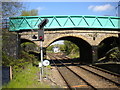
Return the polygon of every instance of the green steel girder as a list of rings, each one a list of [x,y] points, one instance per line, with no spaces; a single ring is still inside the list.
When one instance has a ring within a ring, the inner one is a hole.
[[[103,29],[115,29],[119,30],[120,28],[120,17],[106,16],[82,16],[72,15],[70,16],[24,16],[14,17],[10,17],[10,24],[9,22],[10,26],[9,31],[19,31],[23,30],[21,31],[29,30],[31,29],[36,30],[38,29],[38,25],[43,19],[47,18],[49,20],[48,24],[43,28],[50,30],[48,29],[54,29],[69,28],[90,28],[94,29],[95,28],[100,29],[98,28]]]

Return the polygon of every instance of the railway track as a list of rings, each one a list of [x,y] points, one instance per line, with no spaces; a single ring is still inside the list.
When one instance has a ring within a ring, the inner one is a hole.
[[[120,86],[120,76],[112,73],[110,72],[105,72],[104,70],[100,70],[99,68],[99,70],[94,67],[94,68],[91,66],[78,66],[83,69],[96,75],[109,81],[112,82],[118,86]]]
[[[95,69],[99,70],[112,75],[120,77],[120,75],[116,73],[110,71],[97,67],[93,65],[89,65],[89,67],[91,67]]]
[[[59,63],[58,59],[59,60],[63,62],[67,65],[72,65],[70,64],[75,65],[79,65],[80,62],[79,62],[75,60],[70,59],[68,56],[62,55],[54,54],[55,58],[57,59],[56,62],[58,61]],[[48,56],[53,56],[51,54]],[[59,64],[60,66],[60,63]]]
[[[83,65],[81,66],[69,66],[69,67],[66,65],[61,61],[62,59],[62,57],[53,55],[50,55],[50,58],[54,60],[51,61],[54,63],[60,74],[66,83],[67,85],[70,89],[73,88],[81,88],[83,86],[85,88],[90,88],[96,90],[99,88],[105,88],[118,89],[120,85],[119,80],[120,80],[119,77],[120,79],[119,75],[116,75],[112,73],[111,75],[111,73],[103,72],[102,70],[98,69],[96,69],[96,67]],[[56,59],[59,63],[60,64],[64,66],[62,67],[57,67],[58,63],[57,65],[54,61],[56,61]],[[71,76],[73,77],[70,77]]]
[[[53,57],[49,57],[53,59],[53,58],[55,59],[51,61],[55,64],[55,66],[62,77],[64,81],[65,81],[68,88],[72,90],[72,89],[77,88],[84,88],[89,89],[87,88],[91,89],[90,88],[95,90],[95,88],[88,83],[82,78],[73,71],[70,69],[64,64],[60,61],[58,61],[62,64],[63,64],[64,67],[57,67],[57,64],[53,61],[56,59],[57,61],[56,57],[52,56]],[[74,81],[75,81],[75,82],[74,83]]]

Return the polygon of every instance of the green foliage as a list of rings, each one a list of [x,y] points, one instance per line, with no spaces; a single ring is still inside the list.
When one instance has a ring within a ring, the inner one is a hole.
[[[58,47],[60,47],[60,51],[64,52],[65,50],[65,46],[66,45],[62,44]]]
[[[108,62],[120,62],[120,52],[118,48],[119,47],[116,47],[111,49],[106,53],[105,57],[99,59],[97,62],[105,62],[103,63]]]
[[[12,57],[16,57],[14,55],[16,52],[16,43],[17,45],[16,37],[16,33],[8,32],[8,30],[3,30],[2,33],[3,36],[2,43],[3,46],[2,47],[3,53],[2,51],[3,56],[2,54],[2,59],[3,63],[1,63],[5,66],[14,65],[10,63],[14,63],[15,65],[16,61],[20,61],[18,60],[17,60],[14,58]],[[26,47],[25,50],[22,50],[21,49],[20,55],[20,59],[24,59],[26,63],[27,62],[33,62],[33,59],[35,59],[33,55],[30,55],[26,52],[24,51],[27,50],[34,50],[36,47],[36,45],[32,43],[26,42],[28,43],[22,43],[22,45],[20,46],[25,46]],[[22,49],[24,47],[20,48]]]
[[[116,61],[120,62],[120,52],[118,47],[114,47],[116,48],[113,48],[106,53],[106,58],[110,60],[108,61],[113,61],[118,62]]]
[[[47,47],[47,51],[53,51],[53,49],[54,45],[50,45],[52,46]]]
[[[21,14],[21,16],[37,16],[38,14],[38,10],[37,9],[33,9],[29,11],[27,10],[23,10]]]
[[[64,52],[65,50],[65,45],[63,44],[55,44],[54,47],[59,47],[60,51]]]
[[[2,51],[3,49],[2,54],[2,65],[5,66],[12,66],[13,68],[13,75],[15,76],[17,72],[18,72],[22,71],[27,64],[36,62],[37,60],[35,56],[31,54],[28,53],[27,50],[29,51],[30,50],[35,50],[36,46],[35,44],[27,42],[28,43],[22,43],[22,44],[21,46],[25,46],[26,47],[24,51],[23,48],[24,47],[22,47],[20,52],[19,59],[15,59],[16,47],[17,42],[16,39],[16,33],[8,32],[8,30],[3,30],[2,33],[3,37],[2,42],[3,42]],[[25,51],[26,49],[26,53]]]
[[[7,56],[4,52],[2,56],[3,61],[2,59],[2,65],[5,66],[12,66],[13,70],[13,76],[15,77],[17,72],[21,72],[25,67],[27,65],[31,63],[33,63],[37,62],[37,60],[34,55],[30,55],[26,52],[22,51],[21,54],[21,55],[20,59],[14,59],[13,57]]]
[[[101,42],[99,46],[98,47],[98,56],[99,60],[97,61],[107,62],[111,62],[109,61],[114,62],[119,62],[120,61],[120,57],[119,44],[119,39],[114,37],[109,37],[111,38],[108,38]]]
[[[27,62],[32,63],[36,62],[37,60],[37,58],[32,54],[30,54],[27,52],[22,51],[20,56],[21,60],[23,57]]]
[[[108,51],[115,47],[118,47],[118,41],[119,43],[118,38],[113,37],[109,37],[111,38],[108,38],[102,41],[98,47],[98,58],[101,58],[105,56]]]
[[[52,45],[48,47],[47,46],[47,51],[52,51],[53,53],[53,47],[59,47],[60,51],[63,51],[61,52],[65,51],[65,45],[63,44],[55,44],[53,45]]]
[[[31,65],[33,64],[29,64],[25,66],[25,69],[20,72],[16,73],[16,75],[14,79],[7,85],[4,85],[3,88],[51,88],[49,86],[42,83],[38,82],[39,76],[38,72],[40,71],[38,67],[35,67]]]
[[[3,50],[2,55],[2,65],[5,66],[12,66],[13,74],[13,79],[9,84],[4,86],[4,88],[31,88],[29,87],[36,88],[36,87],[39,88],[44,87],[49,88],[45,86],[44,85],[37,81],[39,77],[38,76],[37,72],[36,74],[36,69],[38,72],[38,68],[37,67],[28,66],[29,64],[33,64],[37,62],[38,62],[38,60],[35,56],[34,54],[29,54],[29,51],[33,51],[36,50],[37,46],[33,43],[29,42],[22,43],[21,46],[21,50],[19,54],[19,59],[15,59],[13,55],[15,55],[16,51],[16,44],[17,46],[16,40],[17,42],[16,37],[16,33],[8,32],[7,28],[5,31],[4,29],[2,33],[3,37],[3,41],[2,39],[3,44],[2,49]],[[31,67],[31,69],[29,68]]]
[[[16,39],[16,33],[10,32],[6,29],[3,29],[2,32],[2,52],[3,50],[5,54],[9,56],[15,57],[16,47],[17,42]]]
[[[79,47],[75,44],[69,41],[64,41],[65,49],[65,51],[67,55],[72,54],[76,54],[74,53],[79,52]]]
[[[38,46],[32,42],[25,42],[21,44],[21,49],[26,52],[32,51],[36,51],[36,49]]]
[[[72,53],[68,55],[70,58],[79,58],[79,52],[75,52],[77,53]]]
[[[14,58],[5,54],[5,52],[2,52],[2,65],[5,66],[10,66],[14,64],[12,63],[16,60]]]
[[[66,41],[65,39],[64,44],[56,44],[52,45],[47,48],[47,51],[52,51],[53,53],[53,47],[59,47],[60,51],[64,53],[70,57],[73,58],[78,58],[79,56],[79,47],[75,44],[69,41]]]

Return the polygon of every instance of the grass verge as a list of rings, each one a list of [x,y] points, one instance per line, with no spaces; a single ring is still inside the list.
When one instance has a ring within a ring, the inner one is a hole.
[[[14,76],[13,80],[11,80],[8,84],[3,86],[3,88],[49,88],[51,87],[43,83],[39,82],[38,81],[39,77],[39,73],[40,69],[39,68],[32,65],[33,64],[28,64],[30,65],[26,66],[26,68],[21,71],[22,72],[17,73],[15,77]]]

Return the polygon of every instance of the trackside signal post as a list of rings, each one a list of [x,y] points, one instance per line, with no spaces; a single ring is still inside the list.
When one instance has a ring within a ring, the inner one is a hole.
[[[40,49],[41,59],[41,63],[39,63],[40,71],[40,81],[42,81],[43,71],[43,47],[44,35],[44,31],[43,27],[48,23],[48,19],[44,19],[38,26],[39,27],[38,34],[38,41],[40,41]]]

